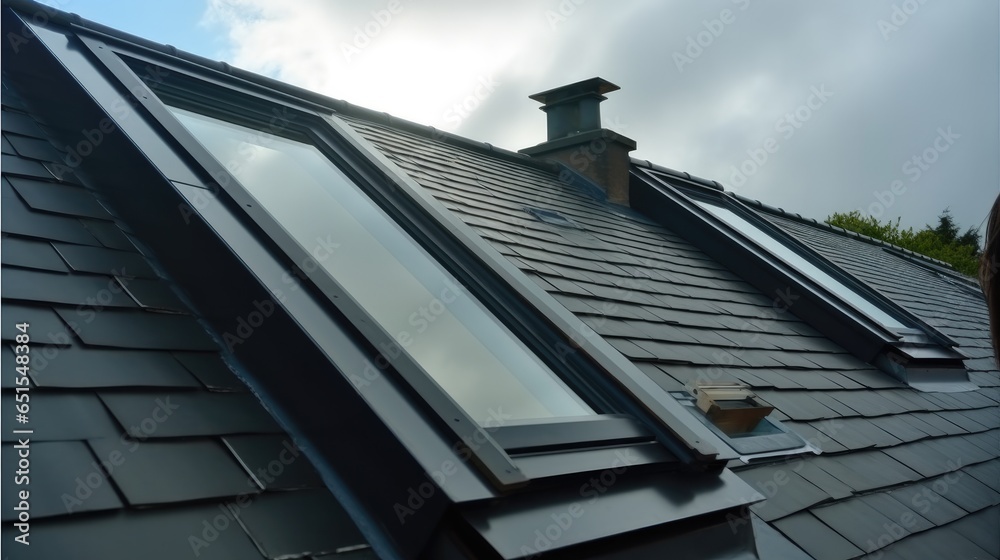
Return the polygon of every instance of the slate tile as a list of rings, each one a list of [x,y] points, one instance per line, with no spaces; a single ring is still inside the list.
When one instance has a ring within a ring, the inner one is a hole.
[[[95,247],[62,243],[54,243],[55,249],[74,271],[85,272],[117,276],[153,279],[159,278],[155,272],[140,253],[121,251],[100,247]]]
[[[968,512],[972,513],[993,505],[1000,503],[1000,493],[984,484],[963,470],[959,470],[928,481],[928,484],[951,502]]]
[[[5,267],[0,273],[0,279],[4,287],[4,298],[79,306],[91,314],[103,307],[137,307],[136,303],[122,291],[112,278],[97,276],[80,276]]]
[[[915,558],[946,558],[963,559],[988,558],[987,552],[949,527],[939,527],[934,530],[921,533],[896,541],[886,548],[879,551],[879,558],[886,560],[911,560]]]
[[[815,465],[829,473],[849,486],[856,492],[876,489],[918,480],[922,477],[913,470],[898,462],[880,450],[867,450],[844,455],[828,456],[819,456],[814,459]]]
[[[119,422],[133,431],[140,430],[145,437],[154,438],[200,436],[251,433],[276,433],[281,431],[273,419],[264,409],[255,396],[246,393],[156,392],[106,393],[98,393],[101,399]]]
[[[931,529],[937,526],[911,508],[895,499],[887,492],[875,492],[856,498],[872,509],[880,513],[910,533],[917,533]]]
[[[776,389],[800,389],[803,387],[788,377],[782,375],[771,369],[754,369],[746,368],[744,369],[764,382],[754,387],[772,387]]]
[[[862,555],[863,551],[807,511],[772,522],[774,526],[801,548],[817,560],[845,560]]]
[[[114,438],[87,440],[96,456],[109,466],[110,476],[131,506],[144,506],[216,498],[222,498],[260,492],[258,486],[244,471],[224,446],[218,440],[158,441],[139,441]]]
[[[86,228],[99,242],[104,247],[125,251],[137,251],[136,247],[114,222],[98,220],[85,219],[81,219],[81,221]]]
[[[11,155],[3,154],[0,158],[0,167],[3,171],[4,175],[18,175],[46,179],[52,179],[55,177],[42,164],[34,160],[24,159],[20,157]]]
[[[19,155],[26,158],[51,162],[59,162],[63,161],[63,155],[51,144],[44,140],[16,134],[8,134],[5,137],[15,149]]]
[[[939,526],[947,524],[966,515],[966,512],[936,491],[933,484],[918,483],[893,489],[886,494],[904,506],[914,511],[932,523]],[[942,481],[936,486],[947,493],[947,485]]]
[[[893,540],[911,533],[900,524],[898,519],[891,519],[879,511],[869,506],[860,497],[825,506],[813,508],[810,512],[857,547],[867,552],[874,551],[881,547],[879,543]]]
[[[785,422],[785,426],[791,429],[806,441],[820,449],[822,453],[839,453],[847,450],[847,448],[826,434],[825,432],[818,429],[808,422],[790,422]],[[835,422],[838,420],[825,420],[818,423],[831,422]]]
[[[906,412],[903,408],[887,398],[881,396],[882,391],[876,391],[860,390],[858,391],[831,391],[826,393],[831,397],[835,399],[864,416],[878,416]]]
[[[876,447],[885,447],[897,445],[903,442],[899,439],[879,428],[866,418],[847,418],[840,421],[844,429],[838,432],[835,437],[844,444],[843,437],[854,437],[856,442],[865,444],[864,446],[874,445]]]
[[[0,140],[0,153],[5,154],[13,155],[17,155],[17,153],[14,149],[12,144],[7,140],[6,136],[3,136]]]
[[[40,364],[36,362],[29,373],[33,381],[40,387],[72,388],[145,387],[201,387],[199,381],[193,376],[168,352],[73,347],[62,349]]]
[[[770,521],[798,512],[829,499],[827,494],[794,471],[795,464],[779,464],[777,465],[764,465],[737,471],[737,475],[765,497],[765,501],[751,506],[751,510],[765,520]]]
[[[307,457],[288,435],[235,435],[223,437],[223,441],[251,477],[263,488],[267,490],[283,489],[316,488],[324,487],[322,479]]]
[[[191,373],[202,382],[205,386],[214,391],[223,391],[244,392],[248,390],[246,386],[228,367],[217,352],[173,352],[173,356]]]
[[[989,452],[974,444],[971,440],[972,436],[959,436],[955,437],[938,438],[927,440],[926,444],[939,453],[949,457],[953,460],[956,465],[952,470],[959,465],[966,465],[986,461],[996,457],[996,454]]]
[[[936,416],[936,413],[912,413],[905,415],[900,415],[899,418],[904,418],[907,423],[925,433],[929,436],[935,437],[945,435],[949,433],[940,427],[940,424],[944,422],[953,429],[952,433],[959,433],[953,431],[958,429],[957,427]]]
[[[833,411],[816,401],[808,391],[758,390],[757,396],[780,410],[794,420],[816,420],[840,416]]]
[[[70,271],[67,266],[49,243],[45,242],[9,237],[4,237],[0,243],[0,258],[3,264],[48,271],[64,273]]]
[[[962,411],[963,416],[983,426],[987,429],[995,429],[1000,428],[1000,407],[993,406],[989,407]]]
[[[299,490],[295,491],[265,493],[254,499],[252,506],[240,510],[239,516],[248,533],[268,558],[278,559],[307,550],[315,554],[321,554],[364,543],[364,539],[348,515],[327,490]]]
[[[10,132],[30,137],[41,138],[46,136],[35,120],[27,114],[11,111],[3,111],[0,121],[3,132]]]
[[[793,467],[799,475],[830,496],[833,500],[838,500],[852,496],[853,493],[851,488],[825,471],[815,466],[809,458],[805,458],[793,464]]]
[[[104,477],[96,463],[96,459],[84,443],[76,441],[40,442],[31,441],[26,449],[30,463],[26,485],[16,485],[15,476],[20,455],[26,448],[18,448],[18,444],[4,444],[2,450],[3,463],[10,467],[10,476],[3,477],[3,506],[2,519],[6,525],[17,518],[18,512],[14,509],[20,501],[19,491],[29,491],[27,501],[33,530],[41,519],[56,516],[116,509],[124,507],[114,490]]]
[[[968,432],[980,432],[989,429],[989,427],[977,422],[968,416],[965,411],[950,411],[945,410],[935,413],[940,417]]]
[[[962,470],[989,487],[996,489],[1000,489],[1000,459],[993,460],[966,467]]]
[[[47,393],[33,390],[30,394],[30,403],[29,422],[18,427],[34,430],[30,437],[34,441],[80,440],[95,437],[118,437],[122,432],[122,428],[114,420],[96,396],[91,393]],[[4,393],[0,398],[2,408],[5,418],[13,419],[15,412],[15,396],[11,393]],[[2,438],[5,442],[17,440],[19,436],[8,431],[3,432]]]
[[[903,442],[911,442],[926,438],[928,434],[913,425],[910,415],[892,415],[868,419],[870,423]]]
[[[85,317],[75,310],[57,309],[56,311],[87,345],[145,349],[184,350],[218,350],[217,346],[197,320],[187,315],[164,314],[145,311],[128,311],[107,309]]]
[[[96,246],[100,245],[99,241],[88,231],[78,219],[64,216],[54,215],[29,211],[22,201],[13,201],[5,198],[3,203],[0,207],[0,228],[3,232],[41,239]]]
[[[918,472],[925,477],[930,477],[954,470],[961,464],[956,462],[957,458],[942,453],[931,443],[935,440],[926,440],[898,446],[885,450],[885,453]]]
[[[260,553],[247,535],[232,518],[224,513],[217,504],[205,505],[194,505],[181,508],[160,508],[116,513],[110,516],[81,516],[54,523],[38,523],[31,526],[31,550],[34,557],[59,559],[80,558],[99,558],[103,560],[135,560],[138,553],[145,560],[174,560],[193,557],[196,551],[198,560],[260,559]],[[205,523],[220,528],[211,542],[204,539]],[[11,543],[16,531],[11,526],[4,526],[3,539]]]
[[[813,398],[842,417],[849,417],[858,416],[859,412],[842,403],[842,402],[832,397],[824,391],[816,391],[811,393],[812,398]]]
[[[33,210],[76,216],[109,220],[113,218],[92,193],[81,187],[71,186],[15,177],[9,179],[12,186]]]
[[[943,432],[948,435],[957,435],[967,433],[964,429],[948,421],[937,412],[929,414],[913,414],[916,416],[922,421]]]
[[[178,312],[185,312],[188,308],[173,290],[168,282],[164,280],[152,280],[133,278],[116,277],[116,281],[133,300],[143,308],[158,310]]]
[[[16,328],[16,324],[28,323],[28,333],[32,345],[51,345],[66,346],[71,344],[72,338],[64,324],[54,310],[49,307],[31,306],[4,302],[0,313],[5,319],[0,326],[1,338],[5,341],[15,341],[17,335],[22,333]],[[47,354],[43,353],[43,357]]]
[[[949,527],[981,548],[994,557],[1000,557],[1000,535],[998,535],[998,527],[1000,527],[1000,507],[994,506],[966,516]]]

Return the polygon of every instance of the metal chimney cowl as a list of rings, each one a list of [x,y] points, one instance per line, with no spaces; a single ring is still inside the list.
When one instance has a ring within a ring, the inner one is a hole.
[[[597,184],[606,194],[610,202],[627,206],[629,202],[628,190],[630,158],[628,154],[636,148],[636,142],[615,132],[601,127],[600,103],[606,99],[604,94],[621,88],[599,77],[595,77],[528,96],[544,105],[540,108],[547,113],[547,141],[519,152],[527,155],[559,161]]]

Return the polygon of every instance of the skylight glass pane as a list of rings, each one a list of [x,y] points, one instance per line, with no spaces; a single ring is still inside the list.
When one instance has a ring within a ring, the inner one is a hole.
[[[591,409],[449,273],[313,145],[171,107],[176,117],[240,182],[256,200],[309,254],[324,256],[316,261],[399,343],[394,349],[381,349],[385,354],[401,350],[411,356],[471,417],[483,423],[491,417],[526,419],[594,414]]]
[[[799,254],[737,214],[726,208],[694,197],[694,202],[746,236],[814,281],[828,289],[885,327],[891,329],[906,329],[904,325],[871,302],[810,262]]]

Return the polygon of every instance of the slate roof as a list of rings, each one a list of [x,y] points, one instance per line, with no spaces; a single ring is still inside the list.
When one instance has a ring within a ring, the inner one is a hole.
[[[47,140],[51,127],[37,122],[5,78],[2,93],[2,220],[2,408],[5,425],[13,424],[15,399],[14,341],[17,321],[30,323],[30,416],[30,453],[30,558],[246,558],[312,557],[356,559],[375,557],[351,519],[326,487],[314,466],[223,358],[222,347],[186,305],[181,294],[94,189],[99,187],[62,171],[63,154]],[[13,475],[3,477],[4,548],[21,547],[13,541],[16,488]],[[17,463],[16,437],[7,429],[3,434],[2,461],[6,468]]]
[[[794,312],[777,309],[774,295],[762,293],[671,228],[634,210],[606,204],[561,181],[552,168],[523,157],[344,107],[340,116],[524,272],[664,388],[677,391],[701,374],[744,381],[776,409],[774,416],[816,446],[822,454],[731,467],[769,499],[751,507],[761,557],[836,559],[861,557],[1000,558],[1000,375],[989,353],[983,301],[955,276],[941,276],[919,258],[903,256],[834,230],[758,206],[764,216],[962,344],[977,392],[924,394],[907,387],[831,342]],[[9,419],[13,402],[13,321],[29,321],[35,350],[32,375],[33,537],[41,557],[176,558],[192,553],[189,537],[226,512],[219,507],[248,491],[253,505],[242,509],[200,553],[208,557],[375,557],[360,534],[304,455],[291,462],[272,480],[257,474],[258,467],[272,465],[292,439],[233,371],[239,368],[184,301],[183,292],[163,274],[89,182],[49,164],[62,156],[46,139],[50,125],[39,124],[5,82],[3,94],[2,228],[3,294],[3,411]],[[557,211],[578,226],[570,229],[541,221],[525,209]],[[78,480],[95,482],[70,514],[63,497],[77,492]],[[106,478],[94,462],[124,457]],[[4,434],[3,463],[11,464],[14,447]],[[156,406],[173,413],[157,422]],[[9,501],[11,479],[4,477],[4,497]],[[14,505],[7,502],[3,514],[7,523]]]
[[[1000,415],[999,374],[989,354],[985,307],[968,288],[941,279],[912,261],[823,228],[770,216],[794,235],[957,340],[969,355],[970,376],[982,389],[963,393],[924,393],[915,391],[844,351],[791,312],[776,312],[774,302],[670,229],[630,209],[604,204],[559,181],[555,173],[471,149],[451,146],[367,120],[346,117],[352,126],[540,285],[666,389],[679,390],[700,374],[722,368],[721,376],[750,384],[762,399],[776,407],[775,416],[823,452],[774,464],[733,465],[739,475],[769,498],[749,508],[812,557],[823,560],[854,558],[873,552],[888,558],[928,557],[928,550],[961,557],[994,558],[1000,556]],[[546,224],[525,211],[526,207],[557,211],[579,226],[579,230]]]

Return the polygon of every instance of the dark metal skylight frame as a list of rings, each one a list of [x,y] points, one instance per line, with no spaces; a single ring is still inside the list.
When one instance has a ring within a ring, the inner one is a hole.
[[[496,315],[600,412],[626,414],[629,418],[608,416],[605,429],[593,431],[594,421],[542,423],[539,433],[548,434],[549,444],[531,444],[532,464],[537,466],[539,453],[569,454],[561,459],[555,455],[545,468],[555,474],[580,472],[580,467],[573,464],[572,452],[587,453],[624,444],[637,444],[636,434],[665,446],[663,453],[649,455],[651,462],[720,464],[733,456],[712,433],[681,415],[682,407],[632,365],[597,340],[577,336],[579,320],[561,308],[544,303],[544,292],[517,277],[514,266],[482,256],[486,243],[459,229],[464,226],[435,207],[441,205],[389,170],[383,157],[364,150],[356,134],[332,115],[332,110],[319,104],[293,98],[228,75],[189,65],[111,38],[79,38],[145,111],[142,120],[165,131],[198,165],[178,164],[162,171],[180,188],[210,188],[213,196],[243,210],[250,221],[263,229],[285,254],[288,263],[303,262],[309,255],[282,238],[276,224],[260,209],[246,206],[251,203],[233,178],[172,116],[156,95],[173,96],[237,119],[265,122],[277,111],[297,114],[299,130],[365,188],[370,196],[486,304]],[[486,443],[470,451],[474,462],[499,490],[506,491],[529,482],[519,470],[517,458],[496,441],[518,440],[502,426],[489,433],[461,410],[413,364],[402,358],[392,364],[437,415],[441,426],[459,441],[482,440]],[[136,64],[168,67],[169,80],[153,82],[143,81],[127,62],[130,58]],[[365,323],[363,310],[345,308],[345,297],[333,306],[354,323]],[[326,294],[336,294],[336,287],[323,279],[305,274]],[[200,166],[202,176],[211,176],[227,186],[219,189],[190,174]],[[364,332],[372,348],[377,348],[384,333]],[[524,434],[523,426],[511,427],[510,432]]]
[[[971,388],[957,343],[916,316],[858,280],[750,209],[732,195],[653,170],[634,168],[630,195],[635,208],[655,219],[666,220],[666,225],[739,274],[767,294],[785,295],[790,311],[860,358],[918,389],[949,390],[967,390]],[[779,244],[837,282],[837,287],[829,286],[767,248],[767,241]],[[877,319],[837,293],[837,289],[847,289],[899,323]],[[721,208],[730,215],[720,217],[705,204]],[[763,244],[757,234],[768,237]],[[741,222],[735,225],[733,216]]]

